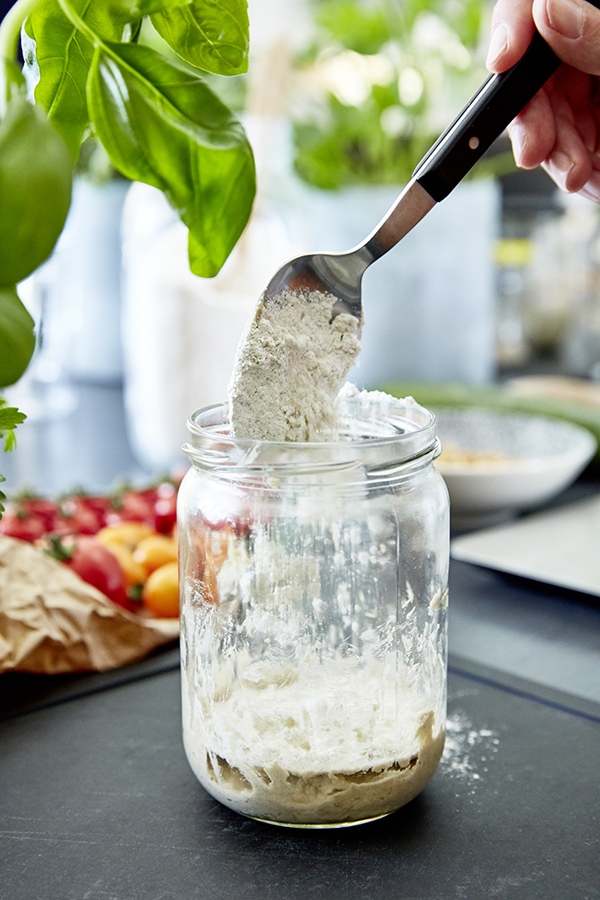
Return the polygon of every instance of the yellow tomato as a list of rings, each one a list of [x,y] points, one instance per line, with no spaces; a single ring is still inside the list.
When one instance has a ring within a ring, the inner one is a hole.
[[[149,574],[157,569],[170,562],[177,562],[178,554],[178,548],[177,541],[171,537],[158,534],[153,534],[142,539],[137,545],[133,553],[133,557],[134,561],[143,566],[147,574]]]
[[[104,545],[119,561],[123,570],[127,587],[132,587],[140,585],[145,582],[147,575],[145,568],[140,564],[134,560],[132,553],[129,547],[125,544],[115,539],[109,541],[104,540]]]
[[[142,601],[147,610],[157,617],[174,618],[179,615],[178,563],[171,561],[154,570],[148,577],[142,592]]]
[[[145,523],[134,521],[125,521],[115,525],[103,527],[97,534],[96,538],[99,542],[104,544],[117,542],[126,545],[132,549],[142,540],[155,533],[151,527]]]

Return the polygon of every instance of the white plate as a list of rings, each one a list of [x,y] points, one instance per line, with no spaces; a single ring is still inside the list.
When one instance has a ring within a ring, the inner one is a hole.
[[[438,421],[438,433],[444,450],[435,464],[446,482],[449,491],[453,521],[483,520],[535,508],[556,496],[570,485],[590,462],[596,450],[596,440],[588,430],[574,424],[545,417],[470,408],[434,410]]]

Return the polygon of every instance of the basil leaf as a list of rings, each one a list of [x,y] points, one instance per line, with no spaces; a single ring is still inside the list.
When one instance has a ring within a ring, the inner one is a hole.
[[[16,382],[24,372],[33,354],[35,347],[34,321],[18,297],[15,286],[0,288],[0,386],[7,386]]]
[[[115,166],[127,177],[150,184],[162,190],[191,232],[194,251],[190,256],[191,270],[197,275],[212,276],[218,272],[242,232],[251,211],[255,188],[255,173],[252,151],[239,122],[198,75],[144,46],[107,43],[97,50],[88,83],[88,102],[95,130]]]
[[[27,90],[25,79],[21,71],[13,61],[5,57],[0,57],[0,65],[2,68],[2,75],[0,82],[4,88],[4,92],[3,103],[0,103],[0,109],[7,106],[11,99],[16,98],[19,94],[26,98]]]
[[[162,9],[173,5],[173,0],[104,0],[103,5],[110,17],[124,23],[131,23]],[[176,0],[176,2],[180,2],[185,5],[188,0]]]
[[[0,285],[9,287],[16,284],[30,274],[50,255],[63,228],[70,205],[72,178],[72,161],[66,145],[43,111],[30,103],[22,96],[16,96],[9,101],[5,117],[0,123]]]
[[[203,70],[222,75],[236,75],[247,71],[249,40],[249,30],[247,0],[192,0],[185,5],[168,7],[151,16],[152,24],[170,47],[187,62]]]
[[[46,110],[70,148],[73,159],[77,158],[81,142],[89,129],[89,123],[85,87],[94,52],[94,45],[69,20],[63,12],[57,0],[45,0],[35,5],[24,26],[25,36],[23,47],[25,65],[30,81],[36,81],[35,98]],[[92,31],[108,39],[119,39],[122,31],[122,26],[111,19],[101,0],[94,3],[89,0],[71,0],[72,7],[90,27]]]

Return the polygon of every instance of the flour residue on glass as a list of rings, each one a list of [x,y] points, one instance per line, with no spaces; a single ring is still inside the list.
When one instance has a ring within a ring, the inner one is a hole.
[[[332,310],[337,298],[329,293],[318,291],[297,291],[287,290],[265,303],[261,299],[254,317],[240,343],[229,390],[229,398],[232,429],[236,437],[276,441],[314,441],[330,437],[337,427],[336,398],[360,351],[359,322],[354,315],[342,313],[333,317]]]

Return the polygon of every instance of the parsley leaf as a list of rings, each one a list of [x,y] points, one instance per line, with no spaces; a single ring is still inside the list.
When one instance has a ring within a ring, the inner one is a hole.
[[[7,451],[13,450],[16,445],[16,441],[15,428],[25,420],[26,415],[14,407],[8,405],[4,398],[0,397],[0,449]],[[4,509],[2,502],[6,497],[4,493],[0,490],[0,518]],[[5,478],[0,471],[0,483],[5,481]]]

